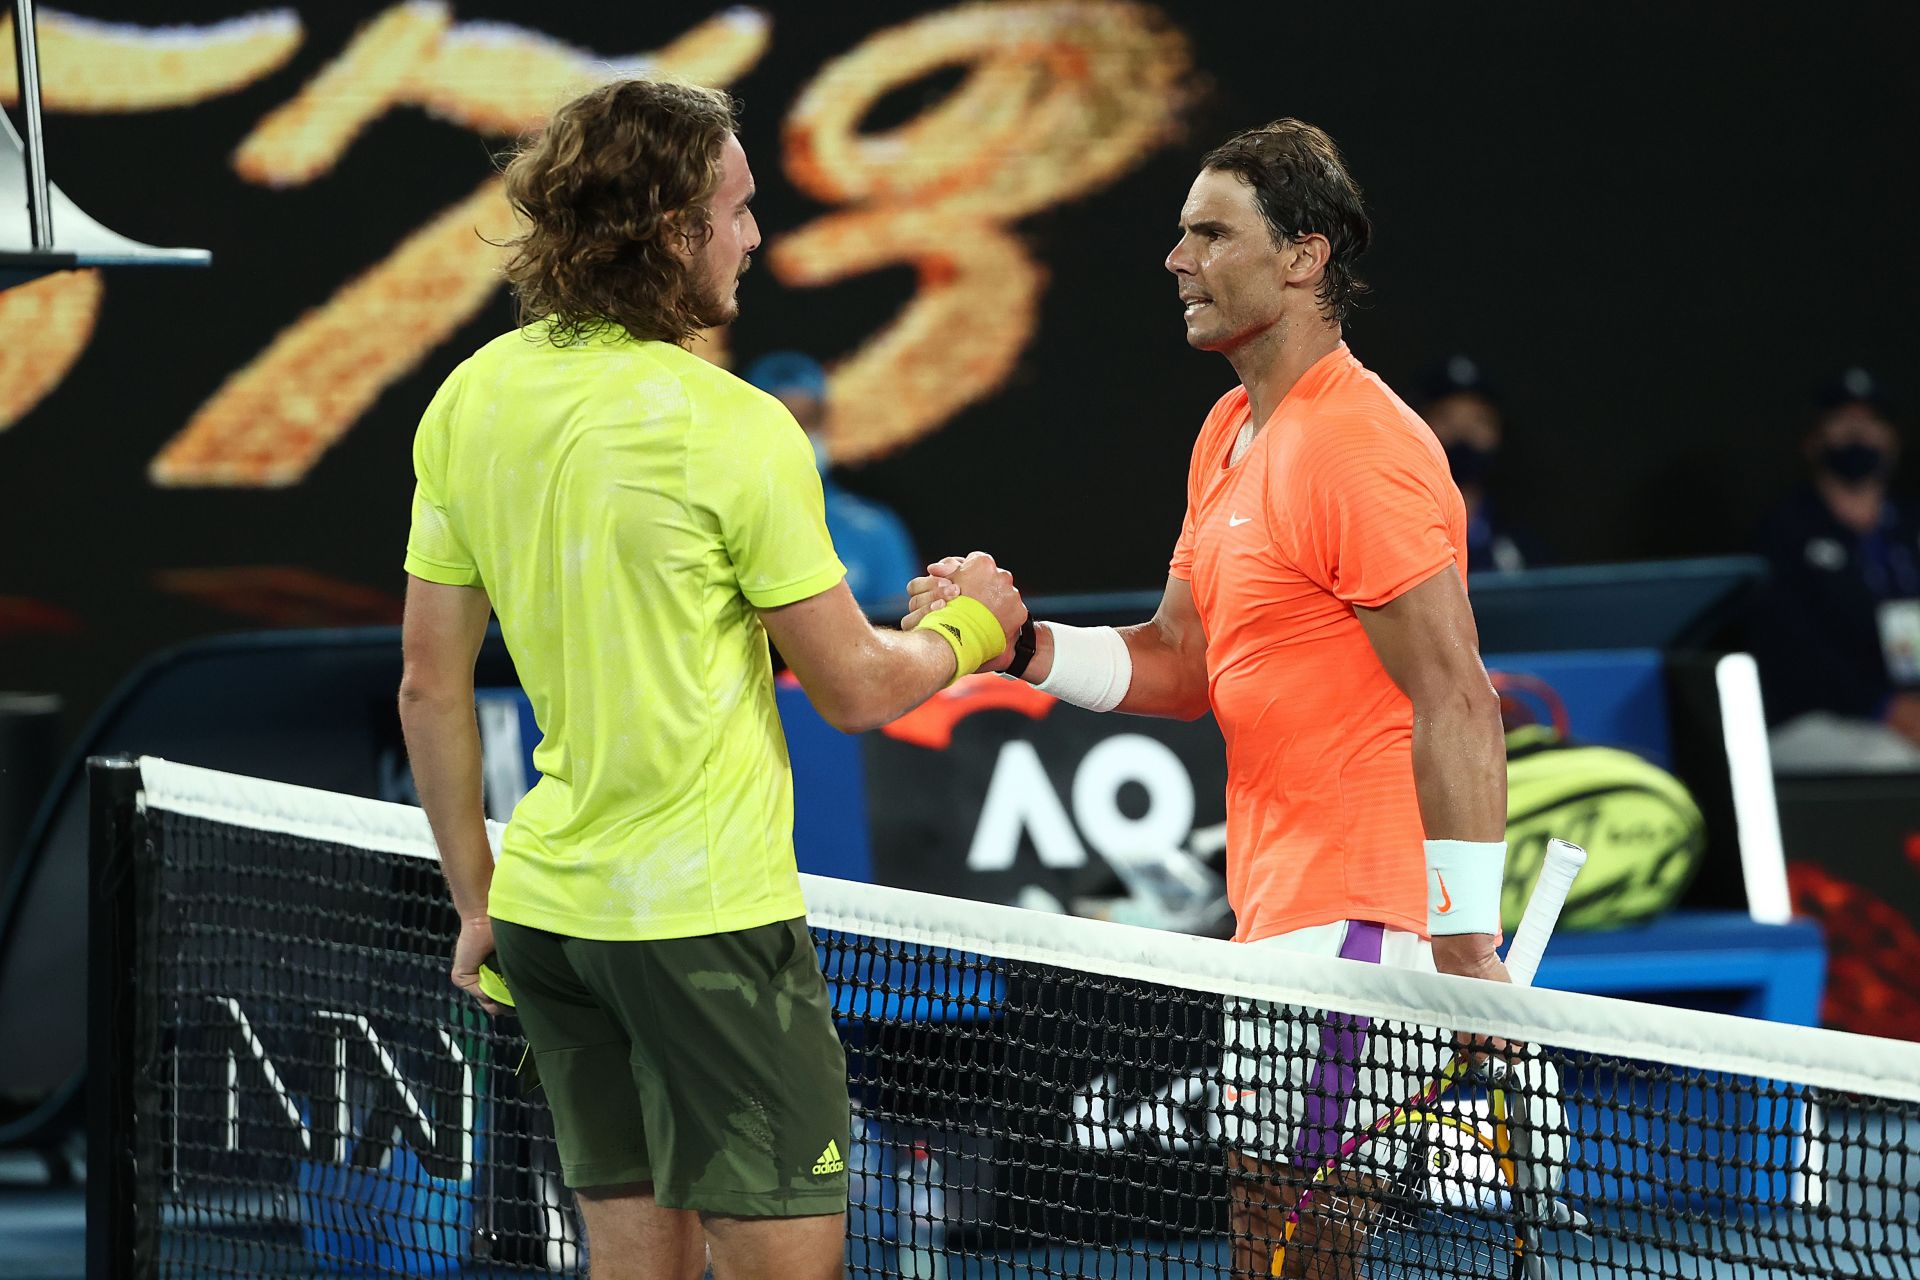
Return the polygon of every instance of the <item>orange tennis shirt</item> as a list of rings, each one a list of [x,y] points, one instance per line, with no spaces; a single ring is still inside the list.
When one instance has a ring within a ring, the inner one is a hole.
[[[1411,705],[1378,661],[1354,609],[1380,606],[1449,567],[1466,574],[1465,511],[1441,448],[1426,424],[1342,345],[1313,365],[1292,388],[1237,465],[1228,460],[1251,411],[1245,389],[1238,386],[1213,406],[1192,453],[1186,519],[1171,564],[1171,575],[1188,581],[1206,634],[1210,701],[1228,747],[1227,874],[1240,942],[1339,920],[1367,920],[1425,935],[1427,916],[1422,824],[1413,780]]]

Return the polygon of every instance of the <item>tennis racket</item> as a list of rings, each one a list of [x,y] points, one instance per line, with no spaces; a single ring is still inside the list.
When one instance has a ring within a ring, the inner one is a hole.
[[[1512,1104],[1507,1071],[1479,1071],[1484,1055],[1456,1051],[1443,1070],[1415,1094],[1351,1137],[1316,1172],[1285,1221],[1283,1240],[1273,1253],[1270,1274],[1284,1276],[1290,1248],[1309,1249],[1301,1234],[1303,1220],[1311,1219],[1318,1239],[1299,1274],[1326,1280],[1389,1274],[1414,1279],[1429,1276],[1509,1277],[1529,1260],[1534,1242],[1524,1204],[1515,1212],[1519,1181],[1511,1136]],[[1505,961],[1514,985],[1530,986],[1568,893],[1587,855],[1578,846],[1556,839],[1549,842],[1541,873]],[[1546,1098],[1558,1095],[1550,1064],[1538,1063],[1543,1079],[1525,1082]]]

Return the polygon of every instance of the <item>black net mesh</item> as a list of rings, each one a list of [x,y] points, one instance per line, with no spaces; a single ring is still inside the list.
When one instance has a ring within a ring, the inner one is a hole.
[[[849,1274],[935,1278],[1310,1276],[1914,1276],[1920,1269],[1920,1105],[1650,1061],[1627,1045],[1619,1057],[1509,1045],[1434,1094],[1426,1085],[1455,1055],[1451,1032],[1341,1011],[1262,1002],[997,957],[990,939],[956,938],[942,948],[889,940],[875,933],[814,930],[848,1056],[852,1127]],[[513,1019],[488,1020],[447,985],[454,917],[433,861],[153,811],[137,856],[136,1032],[128,1046],[136,1103],[115,1138],[133,1156],[135,1256],[118,1274],[184,1276],[585,1274],[588,1261],[539,1096],[523,1098],[512,1075],[523,1048]]]

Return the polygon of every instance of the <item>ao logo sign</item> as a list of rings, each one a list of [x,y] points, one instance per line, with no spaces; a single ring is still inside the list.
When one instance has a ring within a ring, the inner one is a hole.
[[[1011,871],[1023,836],[1031,841],[1043,866],[1074,869],[1089,862],[1084,840],[1119,869],[1143,860],[1158,861],[1190,852],[1201,857],[1224,846],[1224,826],[1194,832],[1195,793],[1191,775],[1181,758],[1164,743],[1142,734],[1113,735],[1094,746],[1080,763],[1071,782],[1071,819],[1033,744],[1017,739],[1002,746],[967,856],[967,867],[975,872]],[[1131,782],[1144,790],[1147,803],[1139,817],[1129,816],[1120,805],[1122,791]]]
[[[1130,882],[1129,869],[1151,865],[1188,868],[1187,883],[1197,874],[1213,877],[1194,861],[1225,847],[1224,823],[1194,832],[1195,792],[1192,777],[1183,760],[1162,741],[1139,734],[1120,734],[1101,741],[1087,753],[1074,774],[1070,796],[1072,819],[1030,742],[1015,740],[1002,746],[966,862],[971,870],[987,872],[1011,870],[1023,835],[1031,840],[1042,863],[1050,868],[1076,868],[1089,861],[1081,835]],[[1150,1097],[1132,1099],[1116,1112],[1116,1101],[1128,1095],[1117,1077],[1099,1077],[1078,1090],[1072,1101],[1071,1142],[1096,1151],[1118,1151],[1137,1141],[1178,1153],[1221,1138],[1218,1065],[1169,1080]],[[1120,808],[1121,791],[1131,782],[1145,789],[1145,812],[1131,818]]]

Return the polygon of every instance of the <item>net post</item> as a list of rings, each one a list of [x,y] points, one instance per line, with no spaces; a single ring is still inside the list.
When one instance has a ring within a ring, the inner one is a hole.
[[[23,161],[32,250],[44,253],[54,250],[54,241],[51,207],[51,189],[45,158],[45,145],[35,0],[14,0],[16,69],[23,126]]]
[[[136,805],[142,779],[137,761],[128,757],[89,758],[89,865],[88,926],[86,1268],[87,1280],[103,1280],[132,1275],[136,1191],[130,1137],[133,1114],[133,1065],[136,1007],[131,981],[136,938],[135,855],[144,825]]]

